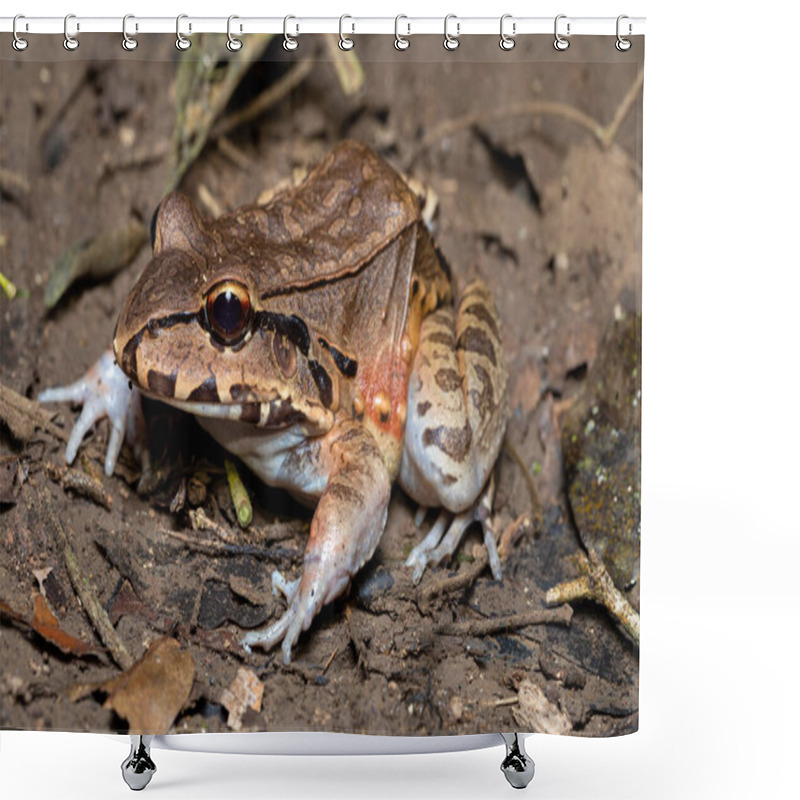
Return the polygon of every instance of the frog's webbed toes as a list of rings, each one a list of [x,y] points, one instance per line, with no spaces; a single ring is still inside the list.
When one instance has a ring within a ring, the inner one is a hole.
[[[124,440],[127,436],[133,440],[141,423],[141,406],[139,392],[132,387],[128,379],[114,361],[113,353],[108,349],[81,379],[68,386],[46,389],[38,395],[39,402],[71,402],[81,404],[82,410],[70,434],[65,453],[67,463],[71,464],[74,460],[82,440],[95,423],[105,417],[109,419],[111,426],[104,467],[107,475],[112,475]]]
[[[290,602],[288,608],[278,620],[265,628],[248,632],[241,641],[242,647],[246,652],[251,653],[254,646],[268,651],[282,641],[282,656],[285,664],[290,664],[292,647],[297,643],[301,633],[309,627],[315,613],[317,604],[308,601],[314,596],[307,597],[300,589],[300,581],[287,581],[276,570],[273,574],[273,593],[282,592]],[[275,581],[278,574],[279,580]]]
[[[443,510],[427,535],[411,552],[404,565],[413,568],[412,580],[415,585],[419,583],[427,566],[437,566],[453,556],[467,528],[475,521],[481,522],[484,534],[484,543],[487,549],[491,571],[495,580],[502,580],[502,571],[494,532],[491,520],[491,507],[494,491],[493,481],[491,480],[478,499],[474,507],[452,517],[447,511]]]

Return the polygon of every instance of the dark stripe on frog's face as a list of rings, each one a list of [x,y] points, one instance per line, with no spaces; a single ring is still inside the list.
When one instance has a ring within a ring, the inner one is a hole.
[[[333,387],[330,375],[321,364],[314,360],[308,360],[309,369],[320,394],[320,398],[325,408],[330,408],[333,401]]]
[[[352,378],[356,377],[358,368],[358,362],[342,353],[337,349],[326,341],[323,337],[318,337],[319,343],[328,350],[331,354],[335,364],[340,373],[345,377]]]
[[[220,403],[220,398],[216,381],[216,377],[213,372],[209,378],[205,380],[202,384],[194,389],[189,395],[187,399],[194,402],[199,402]]]
[[[282,334],[285,338],[297,347],[304,356],[308,355],[310,344],[310,337],[308,329],[304,321],[295,315],[289,316],[267,311],[261,311],[256,314],[255,328],[261,328]]]
[[[159,319],[151,320],[144,326],[126,343],[118,360],[122,363],[118,364],[128,376],[136,378],[138,376],[137,351],[146,330],[153,336],[157,336],[160,331],[181,324],[189,324],[198,319],[198,315],[193,312],[178,312]],[[172,390],[174,394],[174,379]],[[116,330],[114,336],[116,340]]]

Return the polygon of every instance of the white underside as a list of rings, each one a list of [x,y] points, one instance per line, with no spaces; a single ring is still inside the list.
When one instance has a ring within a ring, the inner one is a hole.
[[[477,750],[502,745],[504,739],[498,734],[431,736],[381,736],[321,732],[177,734],[154,737],[151,748],[193,752],[257,755],[377,755],[438,753]]]

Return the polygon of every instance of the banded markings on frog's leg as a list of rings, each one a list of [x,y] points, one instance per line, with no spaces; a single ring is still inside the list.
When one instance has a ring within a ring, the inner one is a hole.
[[[480,510],[487,491],[494,496],[487,483],[501,447],[507,421],[506,372],[498,317],[491,294],[483,282],[475,281],[468,285],[460,301],[456,316],[451,308],[441,308],[424,319],[409,385],[408,410],[400,484],[413,499],[425,506],[441,505],[456,516],[441,542],[430,542],[430,535],[410,554],[407,564],[415,568],[415,580],[419,580],[427,563],[438,563],[453,552],[464,530],[474,518],[482,522],[486,536],[490,528],[487,515]],[[499,561],[492,559],[492,571],[499,578]]]
[[[282,640],[283,662],[290,663],[292,648],[302,632],[308,629],[319,610],[344,592],[352,578],[373,554],[383,532],[386,520],[390,493],[390,481],[379,446],[366,428],[354,420],[342,420],[335,425],[330,434],[309,445],[319,448],[318,459],[321,469],[328,469],[328,478],[312,521],[302,575],[287,610],[279,620],[266,628],[248,633],[242,641],[246,650],[255,645],[268,650]]]

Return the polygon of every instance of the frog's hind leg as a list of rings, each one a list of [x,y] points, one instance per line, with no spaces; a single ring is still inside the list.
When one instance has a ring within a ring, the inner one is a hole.
[[[407,424],[399,482],[406,492],[422,506],[440,506],[455,515],[446,532],[440,518],[426,538],[412,552],[407,562],[414,570],[415,583],[420,579],[426,566],[438,564],[453,554],[466,528],[475,520],[482,524],[494,577],[500,579],[500,566],[490,520],[494,490],[491,474],[501,447],[507,421],[506,370],[498,318],[491,294],[482,281],[474,281],[466,288],[456,315],[451,307],[441,308],[424,319],[409,383]]]

